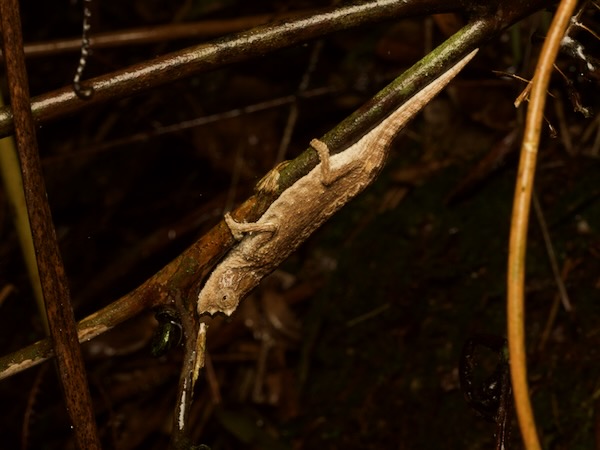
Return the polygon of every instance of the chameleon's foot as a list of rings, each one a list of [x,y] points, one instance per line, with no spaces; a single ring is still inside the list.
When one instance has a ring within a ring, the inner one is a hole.
[[[317,152],[320,159],[321,165],[321,181],[325,186],[329,185],[333,183],[337,177],[332,173],[330,165],[330,152],[328,146],[323,142],[317,139],[312,139],[310,144]]]
[[[273,223],[243,223],[237,222],[233,219],[229,213],[224,214],[224,219],[230,230],[233,236],[237,240],[242,240],[244,233],[255,232],[267,232],[274,233],[277,229],[277,225]]]

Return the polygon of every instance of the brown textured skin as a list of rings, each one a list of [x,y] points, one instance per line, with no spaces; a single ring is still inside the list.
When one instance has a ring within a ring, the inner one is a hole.
[[[255,232],[247,234],[215,269],[198,296],[198,314],[222,312],[229,316],[236,308],[239,302],[294,251],[320,226],[375,179],[385,162],[391,140],[432,98],[440,92],[475,55],[476,49],[419,92],[353,145],[341,153],[331,156],[330,161],[334,181],[327,185],[323,184],[323,164],[319,163],[316,167],[286,190],[279,197],[255,224],[260,225],[276,225],[276,232]],[[317,141],[313,141],[312,146],[325,145]]]

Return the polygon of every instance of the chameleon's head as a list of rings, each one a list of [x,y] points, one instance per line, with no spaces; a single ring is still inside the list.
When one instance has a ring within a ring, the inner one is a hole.
[[[200,315],[208,313],[212,315],[216,313],[221,312],[229,316],[235,311],[240,301],[257,285],[260,280],[256,278],[252,272],[247,270],[241,270],[238,268],[226,268],[219,266],[212,273],[199,294],[197,310]]]

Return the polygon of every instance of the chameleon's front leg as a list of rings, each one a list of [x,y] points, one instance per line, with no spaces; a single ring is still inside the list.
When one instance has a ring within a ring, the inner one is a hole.
[[[261,222],[245,223],[237,222],[231,217],[230,213],[225,213],[224,219],[235,239],[240,241],[243,237],[245,233],[256,232],[264,232],[275,233],[280,225],[272,222],[259,223]],[[321,181],[324,186],[329,186],[340,176],[342,171],[335,172],[331,170],[330,159],[330,153],[327,145],[323,142],[317,139],[312,139],[310,144],[316,151],[320,159]]]
[[[229,212],[224,215],[224,219],[232,234],[235,239],[239,241],[244,237],[244,233],[255,232],[268,232],[272,233],[276,232],[278,228],[277,224],[271,222],[263,223],[255,222],[251,223],[237,222],[231,216]]]
[[[329,186],[335,182],[339,178],[349,172],[356,162],[354,161],[344,166],[340,167],[336,170],[332,170],[330,162],[331,157],[329,148],[325,143],[317,139],[311,139],[310,145],[317,151],[321,165],[321,183],[325,186]]]

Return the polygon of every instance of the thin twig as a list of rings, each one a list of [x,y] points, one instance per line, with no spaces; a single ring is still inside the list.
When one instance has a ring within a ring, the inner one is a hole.
[[[280,143],[275,162],[277,164],[284,160],[285,154],[290,144],[293,132],[295,128],[298,117],[298,101],[300,97],[304,97],[309,85],[310,80],[322,53],[323,45],[323,40],[319,40],[312,46],[310,57],[297,90],[294,100],[290,107],[286,123]]]
[[[516,184],[511,227],[507,282],[507,314],[511,375],[517,415],[526,450],[541,450],[528,391],[526,361],[524,314],[524,302],[525,260],[528,225],[533,184],[547,88],[555,59],[564,33],[577,2],[576,0],[562,0],[556,13],[542,49],[533,80],[521,153],[518,178]]]
[[[125,29],[94,34],[89,37],[89,44],[96,49],[115,48],[166,42],[184,39],[204,39],[241,31],[277,20],[308,14],[310,10],[303,10],[284,13],[254,15],[224,19],[216,19],[182,23],[172,23],[154,26]],[[24,50],[26,58],[50,57],[56,55],[81,51],[81,37],[77,37],[40,42],[25,43]],[[0,52],[0,61],[4,60]]]
[[[173,428],[169,448],[175,450],[191,448],[189,424],[190,411],[193,401],[194,390],[200,368],[204,365],[206,332],[206,324],[198,324],[198,315],[189,312],[191,306],[180,296],[176,294],[175,305],[180,315],[185,337],[185,348],[177,395],[177,402],[173,419]],[[202,332],[198,333],[199,328]]]
[[[572,307],[569,296],[559,270],[556,255],[542,210],[537,196],[535,192],[533,192],[533,201],[534,209],[540,228],[554,277],[556,283],[559,290],[560,298],[566,312],[572,312]]]
[[[250,59],[331,33],[367,24],[396,18],[461,10],[465,3],[461,0],[443,1],[435,0],[376,0],[327,8],[313,14],[261,27],[175,52],[105,75],[88,80],[88,85],[94,89],[94,97],[85,101],[79,99],[70,86],[33,98],[31,107],[36,121],[42,123],[89,108],[101,103],[134,95],[192,75]],[[493,11],[480,20],[489,24],[489,33],[496,32],[546,4],[544,0],[525,2],[515,0],[500,15]],[[12,131],[12,110],[8,107],[0,108],[0,137],[9,135]]]
[[[299,98],[305,99],[328,95],[336,93],[336,88],[323,87],[309,90],[305,92],[300,96],[292,94],[229,110],[186,120],[180,121],[176,123],[157,127],[153,129],[129,135],[92,146],[75,154],[78,156],[84,155],[88,156],[101,153],[121,147],[128,146],[136,143],[149,141],[153,138],[179,132],[217,122],[225,121],[233,118],[268,110],[291,104]],[[51,156],[44,158],[44,165],[60,162],[73,157],[73,153],[66,155]]]
[[[6,71],[14,117],[15,135],[21,166],[25,196],[36,254],[38,267],[53,346],[57,357],[57,364],[67,409],[75,434],[75,439],[79,448],[93,450],[101,448],[97,432],[90,393],[78,339],[68,285],[49,208],[38,150],[34,123],[30,107],[30,99],[21,32],[21,25],[18,0],[1,0],[0,5],[0,12],[4,50],[6,58]]]
[[[244,32],[168,54],[109,74],[88,80],[88,86],[94,90],[94,97],[84,101],[77,96],[70,86],[33,98],[31,108],[37,121],[42,122],[69,114],[109,100],[113,100],[151,89],[202,72],[225,66],[232,63],[246,60],[336,31],[390,18],[410,15],[425,11],[437,0],[431,0],[408,3],[398,0],[379,0],[324,9],[313,14],[272,25],[266,25]],[[11,133],[12,118],[8,107],[0,109],[0,137]],[[447,10],[458,8],[459,0],[452,0],[457,4],[448,5]]]

